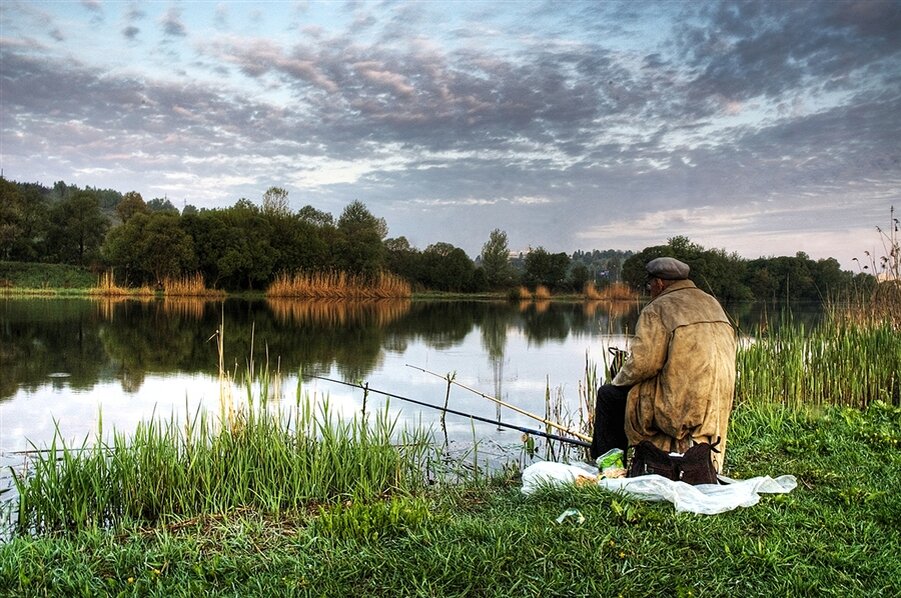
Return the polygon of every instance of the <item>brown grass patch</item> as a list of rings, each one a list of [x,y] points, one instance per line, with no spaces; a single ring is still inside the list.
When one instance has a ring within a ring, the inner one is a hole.
[[[536,301],[545,300],[549,299],[551,296],[549,289],[542,284],[537,285],[534,293],[534,297]]]
[[[412,295],[412,287],[406,280],[394,274],[383,272],[371,277],[354,275],[341,272],[319,272],[315,273],[296,273],[292,275],[282,274],[270,285],[266,292],[267,297],[325,299],[364,299],[407,298]]]
[[[202,274],[198,272],[191,275],[186,275],[179,277],[166,277],[163,281],[163,294],[168,297],[216,297],[223,296],[224,292],[220,290],[209,289],[207,288]]]
[[[638,293],[626,284],[617,282],[611,284],[600,290],[597,289],[594,283],[590,282],[586,284],[584,291],[585,299],[604,301],[636,301],[639,297]]]
[[[532,295],[528,288],[524,286],[519,286],[517,290],[515,291],[517,299],[524,301],[531,301]]]
[[[87,293],[93,296],[116,297],[129,295],[130,291],[126,288],[116,285],[113,273],[109,271],[101,274],[97,286],[91,288]]]

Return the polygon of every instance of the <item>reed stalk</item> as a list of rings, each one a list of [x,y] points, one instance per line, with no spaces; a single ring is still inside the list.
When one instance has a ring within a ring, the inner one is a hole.
[[[331,271],[327,272],[284,274],[279,275],[266,291],[267,297],[274,298],[353,299],[371,299],[404,298],[412,296],[412,286],[404,279],[389,272],[381,272],[373,277],[349,274],[344,272]]]
[[[101,274],[97,285],[89,290],[87,294],[94,296],[99,296],[112,297],[129,295],[130,291],[123,287],[119,287],[115,282],[113,273],[110,270]]]
[[[812,330],[791,321],[790,315],[785,314],[776,329],[761,327],[752,338],[743,339],[742,346],[738,353],[737,401],[776,403],[792,406],[809,405],[837,405],[865,407],[878,400],[901,406],[901,335],[893,319],[885,314],[874,317],[871,312],[849,311],[848,305],[835,305],[828,307],[826,320]]]
[[[224,296],[224,292],[220,290],[212,289],[207,288],[202,274],[198,272],[181,276],[165,277],[162,282],[163,288],[163,295],[169,297],[219,297]]]

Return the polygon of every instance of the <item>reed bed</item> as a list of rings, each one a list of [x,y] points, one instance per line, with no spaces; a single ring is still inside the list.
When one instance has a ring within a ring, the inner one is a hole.
[[[639,295],[629,286],[623,283],[615,282],[599,290],[593,282],[587,282],[583,293],[586,299],[604,301],[636,301]]]
[[[412,286],[404,279],[391,273],[381,272],[373,277],[334,272],[325,272],[285,274],[279,275],[266,291],[266,297],[332,299],[362,299],[407,298],[412,297]]]
[[[511,291],[511,295],[514,300],[525,301],[531,301],[532,295],[526,286],[520,286]]]
[[[543,285],[537,285],[534,293],[534,297],[536,301],[541,300],[546,300],[551,298],[551,294],[548,288]]]
[[[88,294],[94,296],[114,297],[121,296],[128,296],[131,292],[126,288],[118,286],[115,282],[114,276],[112,272],[105,272],[101,274],[97,285],[88,290]]]
[[[244,507],[267,513],[308,510],[342,501],[374,501],[397,494],[412,493],[423,486],[430,445],[424,432],[397,432],[395,422],[386,409],[343,421],[332,412],[326,400],[316,400],[299,392],[294,408],[271,410],[263,400],[216,420],[205,412],[196,413],[185,422],[152,420],[140,424],[131,438],[115,432],[109,442],[99,439],[91,446],[69,447],[56,435],[48,450],[34,454],[27,478],[14,478],[20,497],[17,534],[39,534],[109,527],[131,521],[153,525],[173,518],[225,513]]]
[[[753,338],[745,339],[738,353],[738,375],[736,385],[736,399],[740,402],[768,402],[793,406],[812,405],[833,405],[865,407],[877,401],[901,406],[901,335],[890,319],[872,320],[863,322],[836,316],[834,311],[822,324],[810,330],[791,321],[790,315],[783,316],[783,322],[774,332],[761,327]]]
[[[185,275],[177,277],[165,277],[162,282],[163,288],[163,295],[169,297],[221,297],[225,295],[224,291],[207,288],[203,275],[199,272],[189,275]]]

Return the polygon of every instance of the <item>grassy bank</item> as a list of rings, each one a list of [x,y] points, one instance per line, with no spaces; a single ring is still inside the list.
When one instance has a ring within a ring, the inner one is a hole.
[[[33,539],[21,537],[0,548],[0,586],[14,596],[151,595],[159,596],[208,595],[548,596],[552,595],[667,596],[765,596],[782,595],[853,596],[896,595],[901,588],[901,497],[896,491],[901,485],[901,410],[878,403],[863,411],[832,406],[816,412],[780,407],[744,407],[735,412],[730,459],[734,476],[794,473],[800,486],[789,495],[765,496],[759,505],[715,516],[676,514],[670,505],[631,500],[588,487],[549,491],[529,498],[521,494],[516,479],[497,478],[484,483],[334,502],[316,509],[282,510],[243,507],[188,517],[172,517],[156,526],[134,522],[106,532],[89,526],[81,531]],[[563,509],[579,508],[586,521],[554,522]]]
[[[59,264],[46,264],[0,261],[0,292],[19,293],[51,293],[55,294],[78,293],[85,293],[98,282],[96,275],[83,268]]]

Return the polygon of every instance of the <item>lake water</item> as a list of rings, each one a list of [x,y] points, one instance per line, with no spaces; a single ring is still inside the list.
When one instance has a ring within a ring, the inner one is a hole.
[[[608,346],[627,347],[627,334],[633,330],[640,305],[572,302],[402,301],[357,303],[228,299],[224,301],[170,300],[0,299],[0,491],[5,500],[12,498],[10,467],[23,468],[29,450],[44,448],[58,432],[71,446],[93,441],[101,426],[105,437],[115,430],[128,434],[139,421],[153,417],[180,418],[201,408],[218,415],[220,402],[218,330],[222,328],[224,369],[241,377],[250,367],[280,372],[276,399],[293,402],[298,394],[299,372],[368,384],[370,388],[437,405],[444,405],[447,385],[444,375],[455,374],[447,406],[458,411],[531,428],[546,429],[540,422],[487,400],[475,390],[545,417],[548,394],[557,408],[554,418],[577,423],[586,417],[579,390],[584,385],[586,358],[602,369]],[[434,429],[436,439],[465,454],[478,439],[479,456],[491,462],[522,454],[521,432],[452,415],[446,417],[446,431],[439,425],[441,412],[391,398],[388,408],[400,424]],[[304,380],[302,390],[328,402],[344,418],[361,412],[363,391],[319,380]],[[766,313],[761,306],[742,305],[729,310],[747,330]],[[368,409],[384,408],[387,399],[372,391],[367,397]],[[440,376],[430,375],[410,366],[427,369]]]

